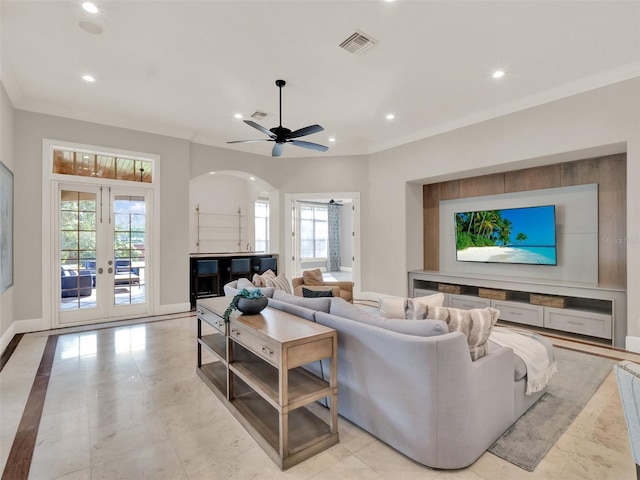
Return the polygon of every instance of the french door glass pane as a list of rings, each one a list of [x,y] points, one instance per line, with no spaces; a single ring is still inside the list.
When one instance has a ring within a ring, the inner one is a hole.
[[[59,250],[61,282],[60,286],[60,310],[69,310],[87,308],[95,308],[96,304],[95,289],[95,268],[92,272],[90,261],[95,259],[96,237],[96,194],[92,193],[62,190],[60,199],[59,212],[60,223],[59,228]]]
[[[116,195],[114,201],[114,299],[115,305],[146,303],[145,290],[146,215],[145,199],[141,196]]]

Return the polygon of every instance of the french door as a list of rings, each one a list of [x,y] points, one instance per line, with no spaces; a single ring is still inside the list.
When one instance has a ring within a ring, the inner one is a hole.
[[[151,189],[75,183],[59,183],[57,187],[56,229],[55,242],[56,255],[54,272],[59,325],[82,324],[108,320],[143,316],[150,313],[150,284],[148,247],[151,243],[152,215],[147,215],[152,198]]]

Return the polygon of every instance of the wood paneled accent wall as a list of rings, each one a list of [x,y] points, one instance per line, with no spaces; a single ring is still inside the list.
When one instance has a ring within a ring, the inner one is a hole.
[[[439,201],[447,200],[577,185],[598,183],[598,233],[599,237],[598,260],[599,286],[607,287],[626,288],[627,261],[626,214],[626,153],[603,157],[587,159],[564,163],[443,182],[423,186],[424,270],[439,271]]]

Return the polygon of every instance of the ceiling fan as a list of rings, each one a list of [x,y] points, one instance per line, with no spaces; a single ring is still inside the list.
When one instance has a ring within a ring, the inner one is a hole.
[[[282,126],[282,89],[287,83],[283,80],[276,80],[275,84],[279,89],[280,109],[280,119],[279,126],[268,129],[250,120],[243,120],[246,124],[271,137],[266,139],[228,141],[227,144],[240,143],[247,143],[267,141],[275,142],[272,152],[272,157],[277,157],[281,156],[285,144],[289,143],[296,146],[323,152],[327,151],[329,147],[315,143],[299,140],[297,138],[320,132],[324,130],[322,126],[315,124],[293,131]]]

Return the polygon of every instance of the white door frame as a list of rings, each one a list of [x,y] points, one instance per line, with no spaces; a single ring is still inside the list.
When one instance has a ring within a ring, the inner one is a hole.
[[[292,235],[294,228],[292,221],[292,212],[295,201],[314,200],[320,200],[328,198],[338,198],[344,200],[351,200],[353,207],[353,277],[352,277],[354,285],[353,290],[354,298],[358,297],[361,291],[361,231],[360,227],[361,219],[360,192],[324,192],[322,193],[297,193],[293,194],[289,193],[285,194],[284,217],[284,223],[285,241],[284,250],[285,254],[284,258],[285,274],[289,279],[293,278],[295,271],[295,260],[293,260],[295,253],[292,239]]]
[[[57,296],[57,285],[52,276],[58,267],[55,263],[56,254],[54,236],[58,229],[52,220],[58,216],[52,214],[52,209],[58,209],[57,188],[58,183],[71,184],[76,183],[80,184],[109,185],[118,188],[141,188],[150,190],[150,205],[146,214],[153,217],[152,238],[148,244],[146,273],[146,295],[148,296],[149,312],[143,316],[152,316],[158,309],[159,296],[154,293],[159,287],[159,269],[155,267],[159,265],[160,225],[159,197],[160,193],[160,159],[158,155],[49,139],[43,139],[42,212],[42,320],[41,329],[51,329],[60,326],[58,320],[59,300]],[[56,148],[80,150],[85,152],[153,161],[153,183],[141,183],[118,180],[112,180],[51,173],[53,165],[53,151]]]

